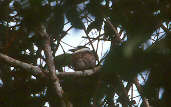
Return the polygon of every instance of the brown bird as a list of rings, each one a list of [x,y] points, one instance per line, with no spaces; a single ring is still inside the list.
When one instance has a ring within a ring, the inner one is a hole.
[[[96,65],[96,61],[97,57],[96,53],[90,50],[90,48],[83,46],[79,46],[74,49],[69,50],[73,52],[72,54],[71,63],[73,64],[71,64],[74,70],[79,71],[83,70],[90,69],[94,68]]]

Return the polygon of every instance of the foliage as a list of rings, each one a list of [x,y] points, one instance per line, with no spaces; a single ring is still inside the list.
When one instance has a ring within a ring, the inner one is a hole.
[[[146,107],[144,100],[138,105],[139,102],[132,103],[134,100],[127,101],[127,96],[123,93],[124,89],[128,92],[131,88],[132,84],[136,84],[134,79],[139,75],[146,76],[142,74],[147,71],[149,74],[141,85],[141,91],[139,93],[142,99],[147,97],[149,104],[155,107],[168,107],[170,104],[170,96],[171,84],[170,73],[171,53],[171,0],[89,0],[0,0],[0,53],[3,53],[13,58],[24,62],[30,64],[41,67],[41,69],[48,70],[46,62],[46,58],[42,53],[44,50],[43,44],[45,44],[40,37],[39,29],[41,25],[45,25],[47,32],[50,36],[52,52],[55,62],[56,70],[64,72],[63,67],[70,67],[70,60],[71,54],[65,53],[61,55],[55,56],[55,54],[59,47],[62,39],[67,36],[72,36],[67,34],[70,29],[64,31],[64,28],[70,24],[71,28],[85,31],[85,32],[90,43],[95,41],[88,36],[95,28],[99,34],[94,40],[110,41],[111,45],[110,50],[101,62],[102,68],[99,72],[90,76],[82,77],[60,77],[60,83],[64,91],[64,96],[71,101],[74,107],[88,107],[92,106],[105,107],[117,107],[120,103],[123,107],[132,105],[142,107]],[[16,65],[14,67],[0,58],[0,78],[2,81],[0,88],[0,106],[25,106],[32,107],[43,106],[51,97],[48,88],[47,81],[33,78],[31,73],[24,70]],[[159,99],[160,89],[164,90],[161,98]],[[127,86],[124,88],[122,81],[127,82]],[[121,40],[117,40],[117,32],[120,36]],[[114,98],[115,94],[119,96],[118,98]],[[110,21],[114,28],[107,22]],[[118,32],[113,31],[115,27]]]

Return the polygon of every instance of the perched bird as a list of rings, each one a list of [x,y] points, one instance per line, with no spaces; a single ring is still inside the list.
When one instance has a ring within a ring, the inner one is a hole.
[[[71,61],[73,69],[77,71],[83,70],[90,69],[94,68],[96,65],[97,54],[94,52],[90,50],[90,48],[83,46],[79,46],[74,49],[69,50],[73,52],[72,54]]]

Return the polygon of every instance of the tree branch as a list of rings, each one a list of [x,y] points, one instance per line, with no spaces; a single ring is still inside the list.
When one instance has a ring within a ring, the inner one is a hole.
[[[39,67],[35,66],[32,65],[21,61],[15,59],[4,54],[0,53],[0,59],[1,59],[7,63],[11,64],[11,65],[20,67],[28,72],[32,72],[30,73],[36,77],[41,78],[42,78],[46,79],[47,78],[47,76],[45,74]],[[100,70],[101,66],[97,66],[99,67],[96,67],[93,69],[86,70],[84,71],[68,72],[58,72],[54,74],[60,77],[71,76],[69,77],[82,76],[89,76],[94,74]],[[67,107],[72,107],[72,105],[68,100],[67,103]],[[52,85],[55,85],[52,87],[56,87],[56,82]],[[48,71],[44,71],[47,73],[48,73]],[[65,106],[65,105],[66,104],[62,105]],[[46,78],[43,78],[45,77],[46,77]],[[63,96],[62,97],[63,99]],[[63,102],[64,104],[64,101]]]
[[[64,99],[64,95],[63,97],[64,92],[59,82],[59,79],[56,74],[56,71],[54,63],[54,59],[52,55],[52,52],[50,42],[50,38],[47,32],[46,33],[46,29],[44,25],[41,25],[39,32],[40,36],[41,36],[44,43],[43,46],[44,44],[44,49],[46,57],[46,62],[48,66],[49,71],[48,75],[49,74],[50,83],[49,90],[54,90],[54,93],[50,93],[53,94],[59,97],[60,101],[62,107],[66,107],[67,104],[66,103]],[[52,106],[56,106],[55,102],[53,101],[55,101],[54,98],[52,102],[52,100],[50,101],[51,105]]]
[[[116,39],[120,43],[123,41],[121,40],[120,35],[117,30],[113,25],[108,18],[105,18],[107,23],[110,25],[114,32],[115,32],[115,35],[116,35]],[[136,80],[134,81],[137,88],[140,93],[140,94],[142,96],[142,94],[141,94],[141,87],[139,83],[137,77]],[[149,103],[147,99],[143,97],[143,100],[145,104],[145,107],[150,107]],[[124,87],[121,87],[122,88],[125,95],[127,95],[127,93]],[[117,75],[118,77],[119,78],[119,75]],[[122,81],[119,79],[119,81]],[[116,45],[115,43],[114,45]],[[121,82],[120,82],[121,83]]]
[[[167,33],[171,32],[169,30],[169,29],[166,28],[163,24],[162,22],[161,24],[161,28]]]
[[[94,46],[93,47],[93,43],[91,39],[90,40],[90,36],[89,36],[85,26],[84,25],[84,29],[83,29],[87,37],[92,48],[94,52],[96,52]],[[99,58],[97,56],[96,59],[98,62],[99,64]],[[97,54],[98,53],[96,53],[96,54]]]
[[[48,73],[48,71],[42,71],[39,67],[23,62],[15,59],[4,54],[0,53],[0,59],[5,61],[5,62],[10,64],[14,66],[17,66],[29,72],[36,77],[37,77],[40,78],[38,77],[44,78],[45,76],[46,75],[42,72]],[[70,72],[56,72],[56,75],[60,77],[70,76],[71,77],[75,77],[86,76],[90,76],[98,72],[99,72],[99,71],[101,68],[101,66],[98,66],[93,69],[90,69],[82,71]]]
[[[120,37],[120,35],[117,30],[113,25],[108,18],[105,18],[107,23],[109,24],[112,29],[115,33],[116,37],[116,41],[117,39],[119,42],[123,42],[122,41]]]
[[[140,94],[144,103],[145,107],[150,107],[148,100],[143,96],[142,95],[143,92],[142,91],[141,85],[139,83],[137,78],[136,77],[134,81],[138,91]]]
[[[58,72],[55,74],[59,77],[67,77],[65,76],[74,77],[79,77],[90,76],[98,72],[100,72],[101,66],[99,66],[95,67],[95,68],[82,71],[68,72]]]
[[[41,78],[45,77],[45,75],[39,67],[35,66],[32,65],[21,61],[15,59],[4,54],[0,53],[0,59],[4,60],[5,62],[11,64],[11,65],[20,67],[25,70],[31,72],[33,76],[34,75],[36,77]]]

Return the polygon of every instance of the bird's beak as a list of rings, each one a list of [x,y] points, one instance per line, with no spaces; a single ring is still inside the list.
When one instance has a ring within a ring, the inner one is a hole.
[[[75,49],[69,49],[69,51],[74,52],[77,50]]]

